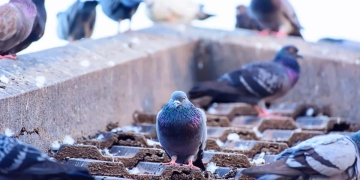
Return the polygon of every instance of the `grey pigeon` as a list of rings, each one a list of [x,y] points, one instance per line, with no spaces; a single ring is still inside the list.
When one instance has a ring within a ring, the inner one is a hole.
[[[146,0],[147,8],[147,15],[149,19],[155,22],[163,22],[161,21],[170,22],[181,23],[186,24],[190,24],[194,20],[205,20],[216,15],[205,13],[203,10],[204,5],[200,4],[193,0],[180,0],[182,1],[176,0]]]
[[[292,179],[321,179],[344,180],[359,179],[360,177],[359,171],[360,165],[359,153],[360,141],[360,131],[359,131],[350,136],[338,134],[332,134],[316,136],[300,143],[293,147],[287,149],[278,155],[276,161],[266,165],[249,168],[242,171],[242,173],[253,177],[257,177],[260,180]]]
[[[272,61],[264,62],[253,62],[245,65],[240,68],[224,74],[218,80],[201,82],[195,85],[189,92],[190,99],[201,98],[199,97],[209,96],[213,98],[212,102],[224,103],[235,102],[242,102],[250,104],[254,106],[260,117],[273,116],[278,116],[278,115],[269,113],[266,109],[265,103],[270,102],[283,96],[293,87],[294,87],[298,80],[300,75],[300,67],[297,61],[297,58],[302,58],[302,56],[298,55],[298,49],[292,45],[286,45],[276,55]]]
[[[120,24],[122,20],[129,19],[130,23],[130,27],[129,30],[131,30],[131,24],[132,16],[134,15],[140,4],[143,0],[100,0],[100,4],[105,15],[109,17],[111,19],[118,22],[118,32],[120,32]]]
[[[358,51],[360,51],[360,42],[346,39],[342,39],[326,38],[322,38],[318,40],[318,43],[329,43],[335,45],[336,45],[350,49]]]
[[[76,2],[72,5],[64,12],[59,12],[57,15],[58,22],[57,27],[57,34],[60,39],[66,40],[71,42],[77,40],[84,38],[90,38],[93,32],[96,19],[96,6],[98,5],[98,1],[84,1],[76,0]]]
[[[37,14],[37,10],[35,4],[30,0],[10,0],[9,2],[0,6],[0,54],[3,54],[11,49],[27,38],[31,32]],[[0,59],[7,58],[11,59],[16,60],[17,58],[15,54],[4,55],[0,56]]]
[[[46,8],[45,10],[44,1],[46,0],[32,0],[34,4],[35,4],[37,9],[37,13],[33,26],[32,30],[30,34],[25,40],[21,42],[17,45],[6,52],[5,52],[1,55],[10,54],[15,54],[25,49],[34,42],[39,40],[43,35],[45,30],[45,26],[47,17]]]
[[[236,7],[236,22],[235,27],[238,28],[254,30],[261,31],[264,29],[258,22],[249,15],[247,7],[243,5],[240,5]]]
[[[172,93],[170,101],[158,112],[156,119],[156,124],[157,136],[161,145],[171,159],[171,162],[167,163],[163,163],[163,165],[176,165],[174,166],[188,162],[188,167],[192,168],[205,170],[202,160],[207,138],[206,120],[207,121],[204,111],[194,106],[188,99],[185,93],[181,91],[176,91]]]
[[[88,180],[92,180],[94,179],[89,173],[87,169],[77,167],[70,165],[58,163],[52,160],[44,153],[16,139],[0,134],[0,180],[17,180],[21,179],[32,180],[60,180],[67,179]]]
[[[250,13],[255,19],[259,21],[259,23],[267,28],[260,33],[264,35],[268,35],[272,31],[276,31],[275,36],[286,36],[288,35],[293,36],[297,36],[302,38],[300,31],[302,28],[293,8],[291,4],[286,0],[251,0],[250,5]]]

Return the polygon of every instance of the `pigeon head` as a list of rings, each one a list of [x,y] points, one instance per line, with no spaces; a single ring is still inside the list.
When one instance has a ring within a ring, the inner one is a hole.
[[[173,107],[177,108],[190,106],[192,105],[190,101],[189,101],[185,92],[181,91],[174,91],[171,96],[171,98],[169,102],[171,104],[172,102]]]
[[[357,132],[351,135],[350,137],[356,144],[360,149],[360,131],[357,131]]]
[[[300,55],[299,56],[298,51],[299,51],[297,47],[293,45],[288,45],[283,47],[277,52],[277,53],[275,57],[275,59],[280,59],[286,56],[290,56],[295,58],[296,59],[300,58],[301,59],[304,57]]]

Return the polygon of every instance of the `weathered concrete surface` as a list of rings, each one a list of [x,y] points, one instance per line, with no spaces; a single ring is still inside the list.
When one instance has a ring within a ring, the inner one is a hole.
[[[89,135],[105,129],[107,123],[116,121],[123,125],[131,123],[134,110],[157,112],[168,100],[171,92],[175,90],[189,90],[197,80],[215,79],[226,71],[232,70],[246,63],[257,60],[269,60],[281,46],[289,43],[297,45],[302,53],[306,58],[300,62],[303,72],[300,80],[295,89],[278,101],[291,101],[329,104],[335,115],[359,120],[360,112],[356,110],[360,100],[358,88],[360,53],[331,46],[319,45],[304,42],[298,38],[278,39],[267,37],[258,38],[249,31],[226,31],[212,30],[179,26],[158,25],[151,28],[132,33],[96,40],[89,40],[73,43],[67,46],[21,56],[19,61],[4,60],[0,61],[0,76],[4,75],[11,80],[9,84],[0,83],[5,89],[0,88],[0,131],[10,128],[17,133],[24,127],[29,131],[37,128],[41,134],[23,135],[20,139],[46,150],[53,140],[62,140],[65,135],[70,135],[76,138]]]
[[[182,32],[176,31],[170,34],[168,29],[163,36],[182,36],[191,38],[200,37],[201,40],[197,47],[195,59],[203,64],[203,68],[198,70],[197,76],[197,80],[202,80],[215,79],[227,71],[233,70],[247,63],[254,61],[266,61],[272,59],[276,51],[284,45],[293,44],[297,46],[305,59],[300,61],[301,71],[302,71],[300,79],[296,87],[285,96],[277,101],[316,103],[322,105],[329,105],[334,115],[348,118],[355,120],[360,121],[360,111],[357,110],[360,103],[360,81],[357,80],[360,75],[360,53],[352,49],[343,48],[339,46],[323,43],[319,44],[306,42],[298,38],[287,38],[259,37],[248,31],[235,31],[229,32],[196,28],[188,28]],[[156,28],[141,30],[141,32],[151,34],[159,34],[164,28],[171,28],[165,25]]]
[[[20,139],[46,150],[54,140],[62,140],[66,134],[75,138],[96,133],[99,130],[105,130],[107,123],[119,121],[121,125],[130,124],[132,120],[132,114],[135,109],[153,112],[159,110],[164,103],[168,101],[171,92],[178,89],[187,90],[194,81],[195,66],[192,62],[196,42],[178,38],[166,38],[133,33],[97,40],[87,40],[71,44],[67,46],[21,56],[18,61],[4,60],[0,61],[1,73],[11,80],[9,84],[0,83],[7,87],[0,90],[0,131],[4,132],[5,128],[9,128],[17,133],[24,127],[29,131],[36,129],[40,131],[40,136],[36,134],[20,136]],[[35,85],[39,83],[40,75],[46,79],[44,86],[39,88]],[[131,48],[125,47],[128,42],[133,42]],[[35,80],[38,75],[38,82]]]

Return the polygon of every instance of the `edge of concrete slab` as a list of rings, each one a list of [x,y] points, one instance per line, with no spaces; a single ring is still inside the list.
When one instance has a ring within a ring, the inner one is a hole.
[[[54,140],[62,140],[66,134],[76,138],[93,134],[100,130],[104,130],[107,124],[111,122],[117,122],[121,125],[129,125],[132,121],[132,113],[136,110],[156,112],[168,101],[171,92],[175,90],[187,91],[197,80],[213,79],[225,72],[252,61],[269,59],[281,45],[292,43],[298,46],[301,52],[306,58],[301,64],[304,73],[295,89],[280,101],[302,101],[306,97],[306,101],[331,104],[335,115],[357,119],[356,105],[360,102],[357,90],[358,82],[353,82],[359,73],[358,68],[360,53],[329,45],[320,45],[312,43],[308,43],[296,38],[277,39],[269,37],[259,37],[252,35],[252,31],[224,31],[160,24],[147,29],[121,35],[95,40],[85,40],[73,43],[66,46],[20,56],[19,61],[4,60],[0,62],[0,76],[5,75],[10,83],[0,83],[5,89],[0,89],[0,117],[2,121],[0,125],[0,132],[8,128],[18,133],[24,128],[28,131],[38,130],[39,134],[24,135],[19,138],[46,151]],[[342,91],[347,97],[335,96]],[[347,105],[353,108],[340,108]],[[204,64],[200,69],[199,63]],[[302,87],[314,87],[313,89]]]

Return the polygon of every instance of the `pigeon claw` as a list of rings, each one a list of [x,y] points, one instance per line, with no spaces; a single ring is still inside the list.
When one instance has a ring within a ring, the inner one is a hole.
[[[192,164],[194,163],[190,160],[189,159],[189,163],[186,165],[182,165],[185,167],[190,167],[190,169],[193,169],[200,170],[200,168]]]
[[[287,33],[286,33],[282,31],[277,31],[279,32],[274,32],[273,35],[277,37],[287,37],[288,36]]]
[[[17,58],[16,54],[10,54],[6,55],[0,55],[0,61],[2,59],[6,59],[17,60]]]
[[[162,163],[162,165],[166,165],[175,166],[180,166],[180,164],[176,163],[176,159],[178,158],[172,158],[172,160],[170,162],[166,163]]]
[[[271,31],[267,29],[265,29],[257,33],[260,35],[263,36],[267,36],[271,34]]]
[[[282,115],[278,114],[274,114],[267,111],[266,109],[258,107],[259,106],[255,106],[255,110],[258,112],[258,116],[261,117],[279,117]]]

